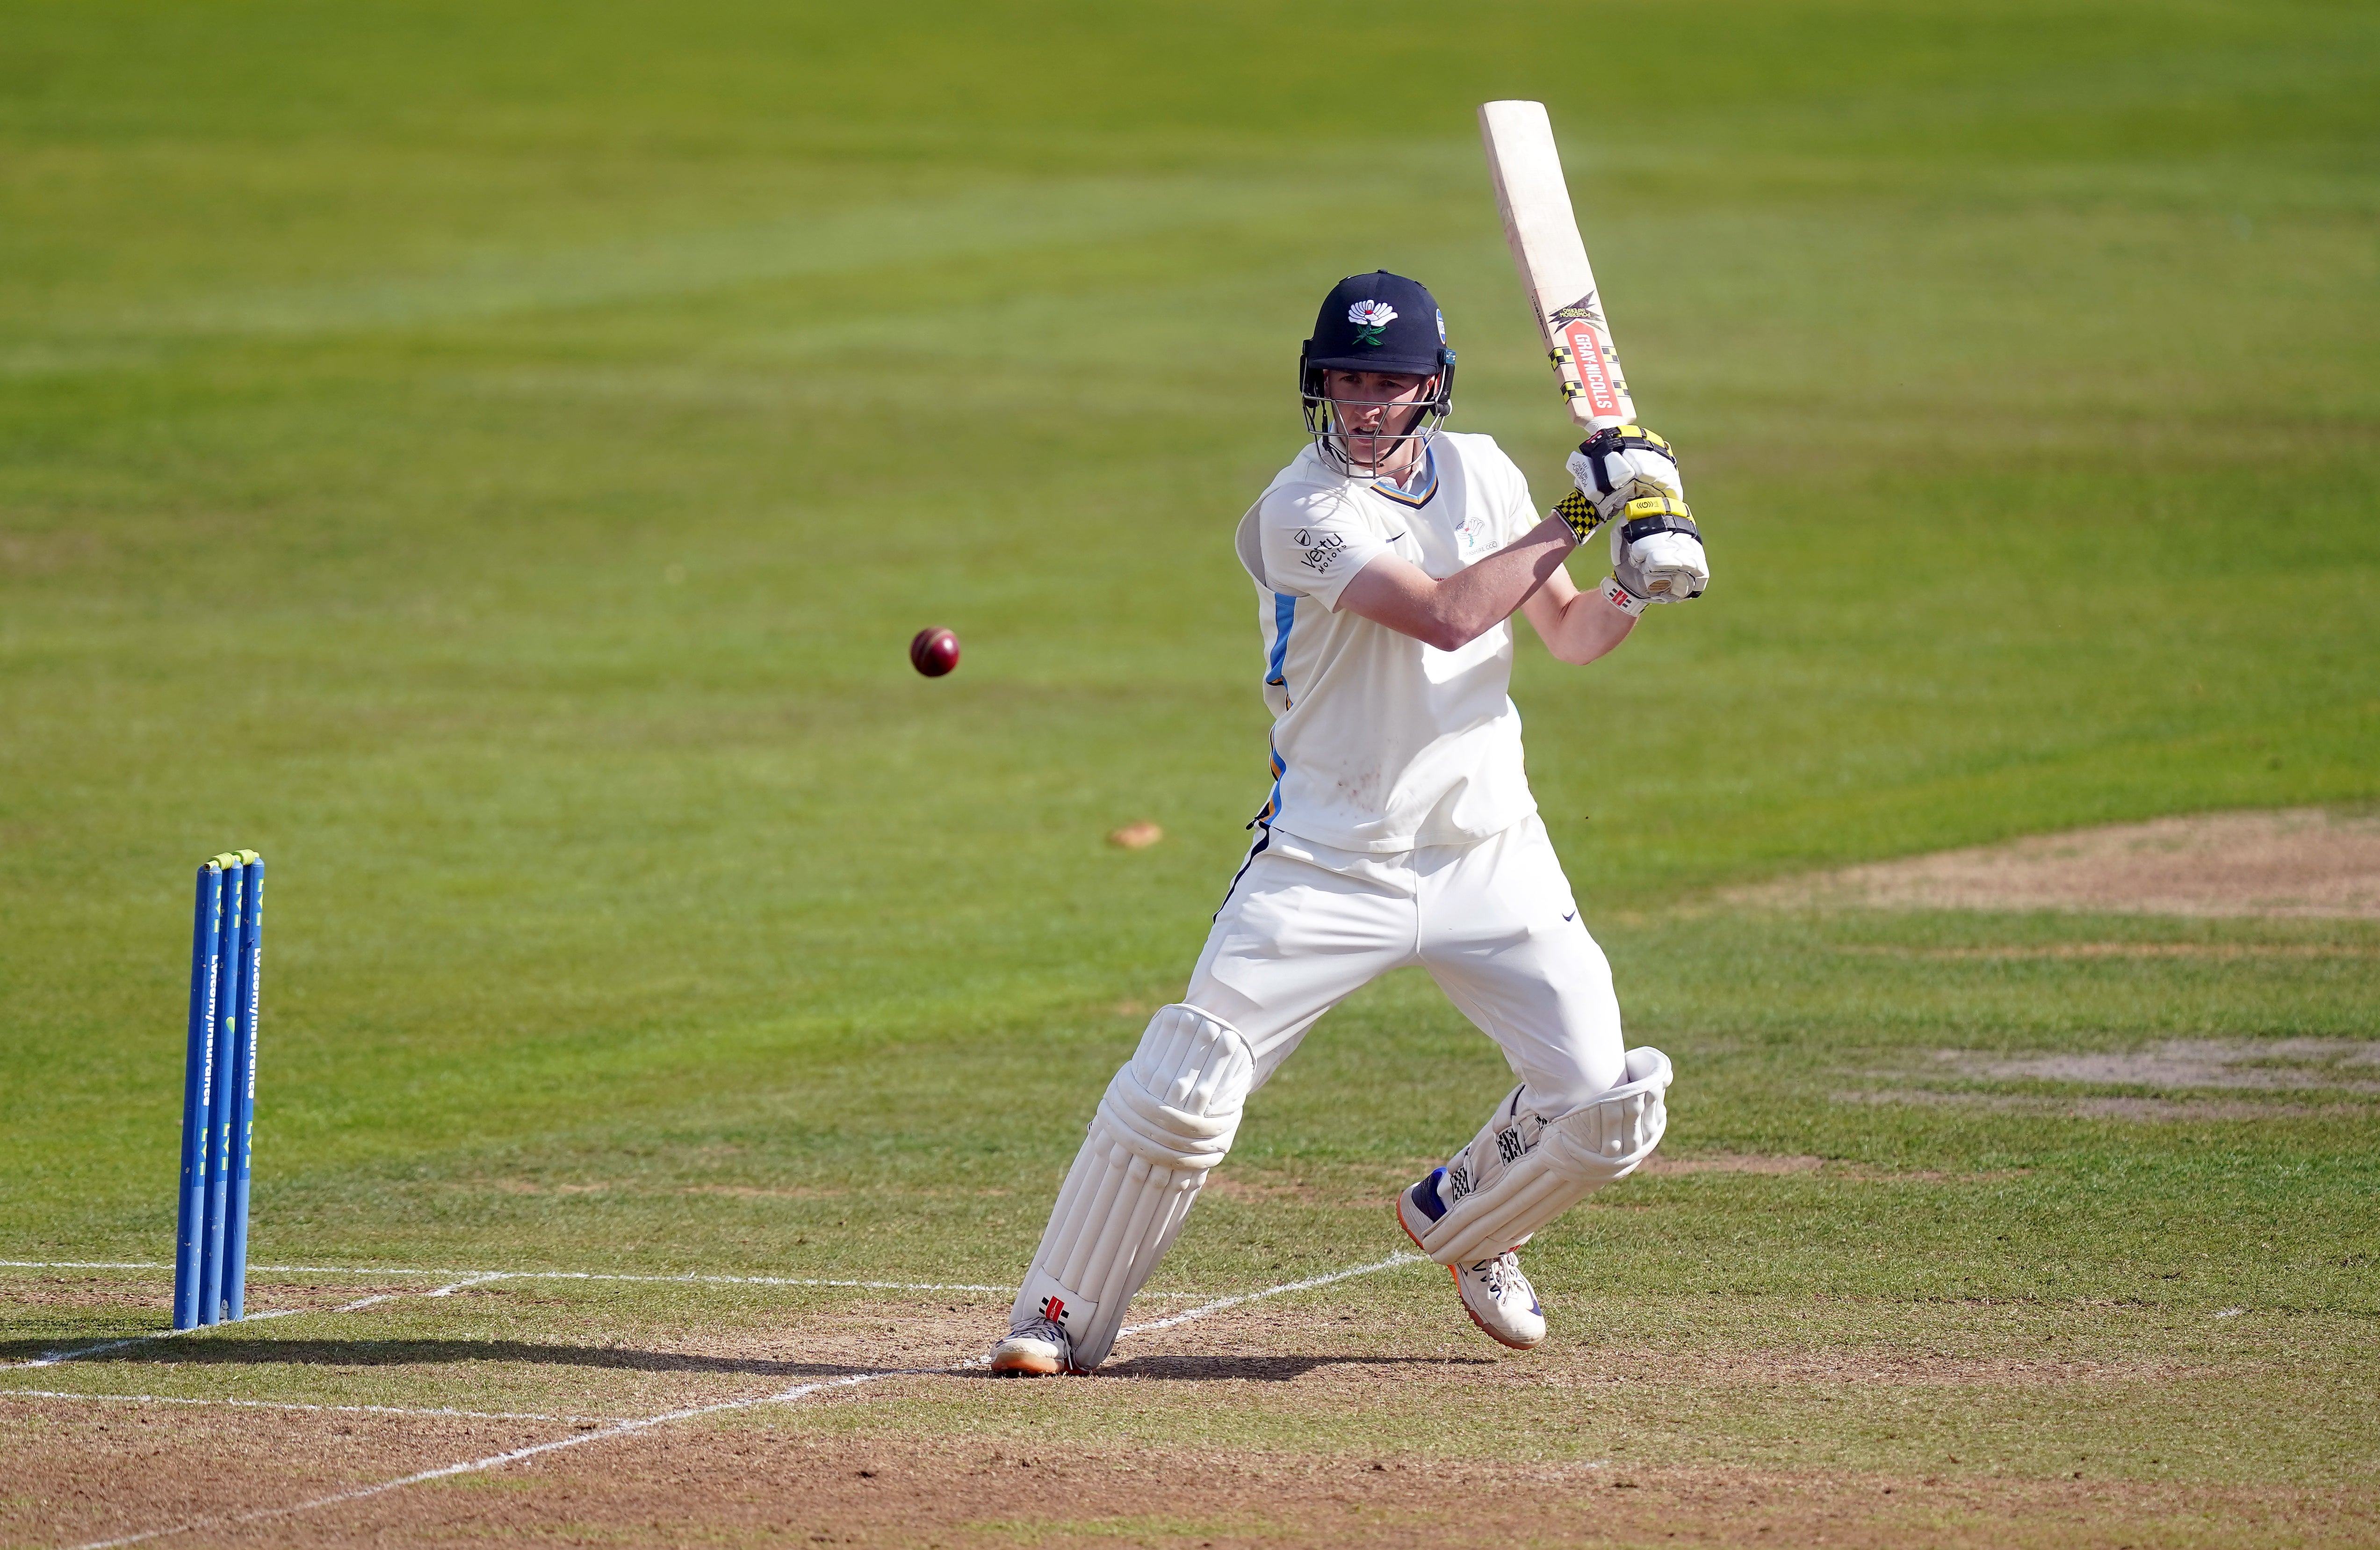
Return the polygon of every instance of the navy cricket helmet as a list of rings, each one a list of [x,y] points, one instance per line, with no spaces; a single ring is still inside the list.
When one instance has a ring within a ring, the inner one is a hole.
[[[1443,315],[1427,288],[1416,281],[1383,271],[1342,279],[1325,299],[1301,357],[1303,367],[1383,372],[1426,376],[1438,375],[1454,358],[1447,348]]]
[[[1386,372],[1436,378],[1435,391],[1421,401],[1422,411],[1403,434],[1382,437],[1362,436],[1377,461],[1388,443],[1415,440],[1426,446],[1451,412],[1455,352],[1447,347],[1443,315],[1427,288],[1415,280],[1383,271],[1342,278],[1324,300],[1312,335],[1301,348],[1299,374],[1306,427],[1326,460],[1350,474],[1357,471],[1340,429],[1342,423],[1324,388],[1326,370]]]

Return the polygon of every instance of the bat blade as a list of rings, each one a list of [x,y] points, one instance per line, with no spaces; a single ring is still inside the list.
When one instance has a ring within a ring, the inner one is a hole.
[[[1581,426],[1591,430],[1633,421],[1634,411],[1573,211],[1547,113],[1541,103],[1508,99],[1485,104],[1478,109],[1481,129],[1506,238],[1572,418]]]

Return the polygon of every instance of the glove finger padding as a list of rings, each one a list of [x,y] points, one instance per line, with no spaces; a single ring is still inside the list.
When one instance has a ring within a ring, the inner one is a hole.
[[[1665,438],[1633,424],[1605,429],[1581,445],[1565,463],[1582,497],[1597,512],[1599,521],[1614,520],[1631,500],[1651,495],[1666,495],[1683,502],[1682,478],[1674,452]]]
[[[1707,558],[1696,526],[1683,503],[1664,497],[1641,497],[1627,504],[1622,520],[1611,529],[1610,547],[1615,578],[1633,594],[1659,603],[1683,602],[1698,595],[1708,587]]]

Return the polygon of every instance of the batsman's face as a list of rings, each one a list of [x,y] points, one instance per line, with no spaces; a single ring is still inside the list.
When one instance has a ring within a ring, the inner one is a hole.
[[[1428,395],[1432,377],[1386,372],[1333,370],[1323,372],[1324,391],[1332,403],[1351,459],[1361,465],[1376,465],[1393,458],[1392,454],[1404,445],[1393,439],[1409,433],[1421,414],[1419,404]]]

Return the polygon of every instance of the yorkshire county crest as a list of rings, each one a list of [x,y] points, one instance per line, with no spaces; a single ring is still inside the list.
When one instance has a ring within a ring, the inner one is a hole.
[[[1355,343],[1368,347],[1383,346],[1381,330],[1399,315],[1392,306],[1377,300],[1365,300],[1350,306],[1347,315],[1349,322],[1358,326]]]

